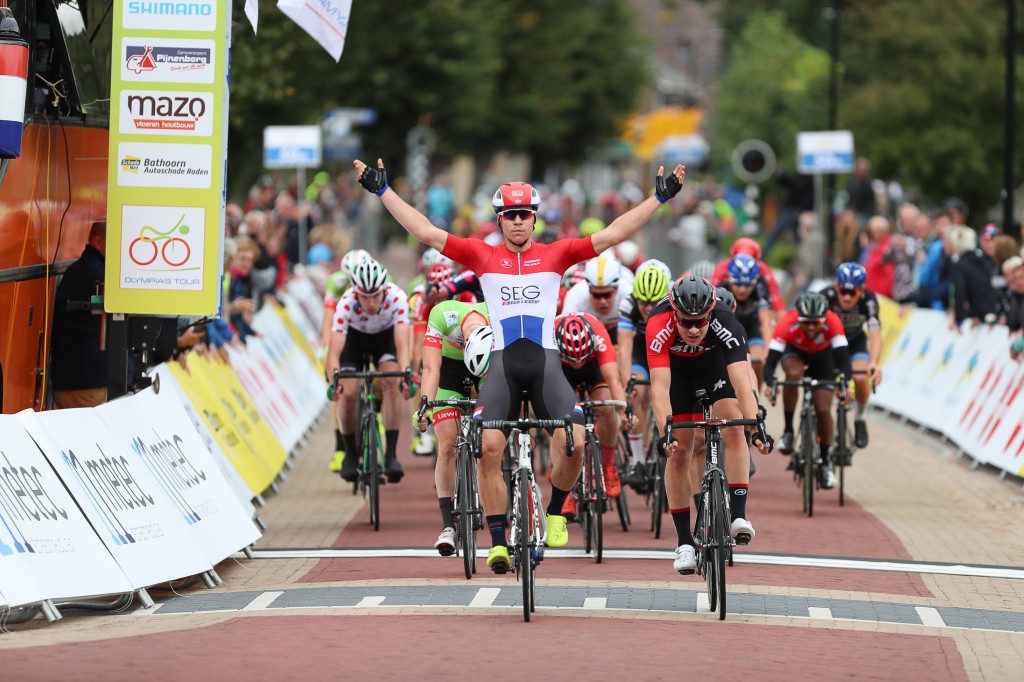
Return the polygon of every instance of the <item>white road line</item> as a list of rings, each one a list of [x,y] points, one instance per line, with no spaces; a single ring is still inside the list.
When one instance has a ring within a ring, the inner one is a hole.
[[[470,607],[490,607],[493,603],[500,593],[500,588],[480,588],[469,604]]]
[[[831,620],[834,619],[832,612],[829,608],[821,607],[808,607],[809,617],[811,619]]]
[[[710,613],[710,601],[707,592],[698,592],[696,596],[696,613]]]
[[[283,594],[283,591],[266,591],[257,596],[248,604],[239,610],[243,611],[257,611],[266,609],[276,598]]]
[[[916,606],[915,609],[923,625],[931,627],[946,627],[946,624],[940,613],[934,608],[930,607]]]
[[[924,562],[875,560],[744,553],[735,553],[734,557],[736,564],[751,564],[832,569],[842,569],[948,575],[1024,580],[1024,569],[1011,567],[992,567],[957,564],[937,564]],[[411,548],[362,548],[358,549],[327,548],[323,549],[311,549],[253,550],[254,559],[323,559],[342,558],[347,559],[370,558],[437,558],[436,551],[431,549]],[[671,550],[622,549],[604,549],[604,556],[610,559],[665,560],[672,558]],[[544,559],[583,558],[590,557],[581,549],[547,549]],[[243,553],[236,553],[233,557],[240,560],[245,558]]]
[[[586,597],[582,608],[590,610],[603,609],[607,608],[607,598],[599,597]]]
[[[379,607],[385,600],[387,596],[365,596],[355,606],[359,608],[368,608]]]

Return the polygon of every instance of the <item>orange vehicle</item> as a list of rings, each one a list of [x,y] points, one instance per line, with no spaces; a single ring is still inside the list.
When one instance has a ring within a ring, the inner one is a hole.
[[[28,81],[20,159],[0,160],[0,380],[0,405],[3,413],[47,407],[47,372],[55,286],[61,273],[82,254],[91,222],[106,215],[111,48],[112,0],[0,0],[0,7],[8,6],[29,49]]]

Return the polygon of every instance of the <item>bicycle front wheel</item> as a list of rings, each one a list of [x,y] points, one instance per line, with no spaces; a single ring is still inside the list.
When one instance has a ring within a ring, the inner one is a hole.
[[[840,406],[837,411],[836,428],[836,445],[834,449],[833,463],[838,469],[839,501],[840,507],[845,505],[845,464],[852,451],[852,444],[848,426],[845,406]]]
[[[474,521],[472,512],[473,502],[471,473],[472,455],[468,451],[468,447],[464,444],[459,451],[459,460],[457,493],[458,497],[458,520],[461,551],[463,555],[465,576],[467,580],[471,579],[475,569],[475,536]]]
[[[381,471],[379,457],[379,433],[377,424],[376,413],[372,413],[367,422],[367,427],[364,433],[367,446],[365,452],[365,465],[369,478],[368,484],[369,494],[370,521],[375,531],[379,531],[380,525],[380,481]]]
[[[726,509],[726,501],[725,482],[719,472],[712,472],[712,486],[711,531],[713,535],[711,546],[711,565],[707,574],[713,575],[713,591],[718,594],[709,594],[710,607],[712,611],[718,610],[720,620],[724,620],[726,613],[726,563],[731,543],[730,526]]]
[[[518,511],[520,526],[518,544],[519,564],[522,589],[524,622],[530,622],[533,603],[533,564],[531,554],[531,541],[537,532],[537,523],[533,516],[532,492],[528,476],[521,474],[518,478]]]
[[[594,552],[596,563],[601,563],[603,559],[603,514],[605,509],[606,497],[603,481],[601,450],[598,440],[592,436],[588,440],[590,475],[586,492],[589,502],[590,531],[592,535]]]
[[[816,429],[813,414],[805,414],[802,420],[804,433],[803,434],[803,501],[804,511],[809,517],[813,517],[814,490],[817,468],[815,464],[818,457],[818,449],[816,439]]]
[[[664,479],[667,463],[667,458],[659,455],[656,461],[656,474],[654,484],[654,491],[652,494],[652,526],[656,540],[660,538],[664,513],[667,504],[665,483]]]
[[[619,433],[617,441],[616,454],[616,464],[619,470],[620,480],[625,482],[628,472],[629,452],[628,445],[623,434]],[[631,522],[626,492],[627,485],[620,485],[620,493],[616,500],[616,506],[620,522],[623,532],[628,532]]]

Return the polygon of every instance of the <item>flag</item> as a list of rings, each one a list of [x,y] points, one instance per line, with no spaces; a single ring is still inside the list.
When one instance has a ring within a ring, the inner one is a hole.
[[[317,41],[336,61],[340,60],[344,45],[350,14],[352,0],[278,0],[277,7]]]
[[[244,11],[254,30],[254,33],[257,33],[259,6],[258,0],[246,0]]]

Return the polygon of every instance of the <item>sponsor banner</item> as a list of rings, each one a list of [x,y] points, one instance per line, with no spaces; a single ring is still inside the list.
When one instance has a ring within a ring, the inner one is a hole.
[[[212,32],[218,28],[218,4],[231,5],[218,0],[192,0],[184,2],[161,0],[121,0],[121,25],[125,28],[161,31],[181,31]]]
[[[218,121],[211,93],[146,90],[129,90],[121,90],[119,98],[120,105],[119,130],[122,134],[141,135],[168,135],[197,137],[208,137],[212,135],[215,122]]]
[[[266,372],[274,367],[263,358],[257,358],[253,351],[258,344],[247,343],[245,349],[237,349],[230,346],[226,346],[230,364],[237,378],[257,409],[286,451],[291,451],[303,435],[305,426],[298,406],[293,397],[285,387],[287,382],[275,371]]]
[[[157,289],[169,291],[200,291],[203,287],[203,281],[206,222],[207,210],[203,207],[188,207],[123,205],[122,210],[121,268],[118,283],[122,289]],[[143,308],[137,311],[157,314],[160,310]]]
[[[256,541],[261,536],[243,507],[239,505],[171,388],[157,392],[151,388],[124,399],[109,402],[97,408],[99,414],[115,434],[125,451],[131,451],[135,461],[146,467],[172,504],[174,512],[184,521],[190,537],[211,564],[216,564],[234,552]]]
[[[187,527],[175,505],[139,458],[114,435],[102,419],[97,419],[95,409],[88,408],[51,411],[39,413],[26,410],[15,416],[38,445],[75,499],[110,553],[120,566],[134,588],[141,588],[208,571],[213,567],[187,533]]]
[[[881,325],[882,347],[879,363],[880,366],[885,364],[889,352],[893,349],[904,328],[912,316],[913,308],[906,308],[883,296],[878,295],[879,307],[879,320]]]
[[[199,412],[166,364],[162,364],[151,370],[154,377],[160,381],[161,391],[173,391],[178,402],[188,417],[207,450],[211,454],[218,469],[230,488],[233,494],[250,518],[255,514],[255,508],[252,502],[253,494],[239,472],[232,463]]]
[[[263,337],[262,348],[268,357],[268,362],[275,366],[279,375],[290,378],[288,384],[294,391],[295,399],[305,412],[307,425],[313,421],[327,403],[323,370],[319,363],[312,357],[310,348],[302,339],[295,327],[281,308],[276,306],[271,308],[265,308],[255,316],[254,327]]]
[[[216,45],[213,40],[165,39],[142,37],[127,37],[122,40],[121,77],[124,82],[213,84],[214,80]]]
[[[209,189],[213,174],[213,147],[205,144],[176,144],[123,142],[118,145],[118,185],[124,187],[186,188]]]
[[[114,0],[112,8],[113,32],[111,47],[111,108],[107,195],[108,239],[104,301],[106,312],[175,316],[214,315],[220,309],[227,116],[227,64],[231,3],[203,0],[164,2],[157,0]]]
[[[49,463],[15,416],[0,415],[0,588],[3,594],[0,601],[9,606],[18,606],[48,599],[62,599],[130,592],[133,586],[106,548]]]

